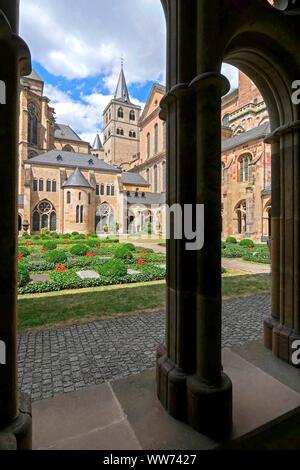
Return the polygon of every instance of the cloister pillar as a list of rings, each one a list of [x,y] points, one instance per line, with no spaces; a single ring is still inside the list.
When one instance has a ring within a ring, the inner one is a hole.
[[[272,318],[266,320],[264,326],[264,343],[276,356],[294,366],[300,368],[300,364],[294,362],[294,355],[296,351],[294,345],[300,341],[300,294],[299,290],[300,258],[300,226],[299,179],[300,175],[299,154],[299,136],[300,120],[277,128],[266,140],[272,144],[272,171],[272,220],[275,237],[272,248],[272,269],[273,273],[272,298]]]
[[[157,391],[159,399],[173,417],[186,421],[201,432],[215,438],[223,438],[230,432],[232,419],[232,387],[230,379],[222,373],[221,354],[221,164],[221,98],[229,89],[229,83],[218,71],[220,63],[202,45],[212,43],[217,26],[212,22],[207,29],[200,23],[210,16],[203,9],[210,8],[209,2],[191,1],[187,7],[186,0],[164,0],[163,4],[166,12],[168,31],[168,62],[167,93],[162,102],[162,117],[167,120],[168,174],[168,189],[167,196],[168,210],[180,207],[185,218],[189,206],[193,208],[193,220],[195,224],[196,206],[204,205],[204,247],[188,249],[186,233],[180,239],[178,226],[183,227],[176,211],[174,217],[169,216],[170,238],[167,243],[167,330],[166,345],[159,348],[157,363]],[[187,224],[191,224],[192,220],[186,219]]]
[[[18,168],[18,123],[19,101],[19,87],[20,75],[30,74],[30,56],[28,48],[18,35],[19,0],[0,0],[0,78],[2,85],[0,112],[0,172],[2,176],[0,188],[0,210],[1,214],[0,237],[0,336],[1,346],[0,369],[0,449],[29,449],[31,445],[31,422],[29,401],[23,396],[18,400],[17,383],[16,328],[17,316],[17,215],[18,186],[17,182]]]

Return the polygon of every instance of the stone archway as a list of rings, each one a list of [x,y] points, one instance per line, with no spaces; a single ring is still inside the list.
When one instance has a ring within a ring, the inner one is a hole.
[[[107,233],[110,231],[112,231],[115,223],[115,215],[114,210],[111,206],[111,205],[105,202],[98,206],[96,210],[95,223],[95,230],[97,234],[100,234]]]
[[[267,105],[272,132],[268,139],[272,146],[272,264],[273,317],[265,326],[265,343],[275,354],[291,363],[291,343],[287,344],[285,338],[300,338],[300,308],[293,309],[299,302],[299,286],[294,287],[294,279],[298,279],[300,262],[298,246],[300,241],[298,205],[299,181],[294,179],[299,173],[298,147],[299,137],[299,108],[291,103],[292,82],[300,76],[300,46],[298,38],[300,19],[298,10],[292,15],[286,14],[285,9],[299,7],[300,1],[280,1],[281,12],[264,0],[239,2],[232,0],[206,2],[190,1],[188,8],[183,0],[162,0],[167,20],[168,36],[167,92],[161,104],[163,117],[168,123],[168,151],[173,157],[169,160],[167,205],[194,203],[203,204],[205,208],[205,243],[203,249],[197,253],[185,251],[186,240],[169,239],[167,246],[169,255],[167,281],[167,302],[168,318],[166,343],[158,350],[157,373],[157,389],[160,400],[173,417],[187,421],[201,432],[214,437],[230,433],[232,392],[230,379],[222,372],[221,349],[221,251],[220,245],[221,229],[221,99],[230,89],[229,83],[221,73],[221,64],[226,62],[237,67],[252,79],[259,89]],[[213,422],[218,422],[218,429],[214,428]],[[188,164],[184,157],[189,154]],[[197,138],[190,139],[191,134]]]

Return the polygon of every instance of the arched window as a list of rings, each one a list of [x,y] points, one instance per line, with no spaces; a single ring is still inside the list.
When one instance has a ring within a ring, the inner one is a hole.
[[[82,205],[80,208],[80,222],[82,225],[83,221],[84,213],[84,209]]]
[[[90,206],[91,202],[91,195],[89,192],[88,197],[88,203]]]
[[[118,107],[118,111],[117,115],[118,113],[118,118],[119,118],[123,119],[124,117],[124,111],[122,107],[120,107],[119,109]]]
[[[96,184],[96,196],[100,196],[100,185],[98,184]]]
[[[158,191],[158,167],[156,163],[154,166],[154,192],[157,193]]]
[[[146,173],[146,180],[149,185],[150,182],[150,170],[151,169],[147,168]]]
[[[109,185],[107,185],[106,190],[106,195],[109,196],[111,195],[111,186]]]
[[[32,228],[33,232],[38,232],[42,228],[46,228],[52,231],[56,231],[56,211],[52,203],[47,200],[43,200],[36,206],[33,212],[32,221]]]
[[[101,184],[101,186],[100,190],[102,197],[105,193],[105,188],[104,184]]]
[[[50,218],[50,231],[56,231],[57,227],[56,218],[56,213],[54,210],[52,213],[51,211]]]
[[[156,155],[158,152],[158,124],[156,124],[154,128],[154,154]]]
[[[119,135],[123,136],[124,134],[124,130],[121,128],[117,128],[117,135]]]
[[[240,164],[240,182],[248,182],[250,178],[249,166],[251,162],[252,158],[250,154],[246,154],[246,155],[241,156],[239,160]]]
[[[67,152],[71,152],[75,153],[75,152],[74,148],[70,145],[65,145],[67,146],[64,146],[62,150]]]
[[[162,164],[162,189],[164,193],[166,190],[166,183],[167,179],[166,168],[166,161],[163,161]]]
[[[28,106],[28,141],[29,145],[37,146],[38,144],[38,121],[39,123],[38,111],[36,107],[32,102]]]
[[[35,178],[33,181],[33,191],[36,192],[38,191],[38,180]]]
[[[166,136],[167,138],[166,131],[166,123],[164,120],[163,125],[163,150],[166,150]]]
[[[47,180],[46,186],[46,190],[47,192],[51,192],[51,180]]]
[[[39,212],[35,211],[33,214],[32,221],[32,231],[34,232],[38,232],[40,229],[40,216]]]
[[[150,157],[151,147],[151,137],[149,132],[147,135],[147,159],[151,158]]]
[[[229,127],[229,120],[230,116],[228,113],[224,115],[222,121],[222,125],[225,127]]]
[[[243,200],[237,205],[235,210],[237,223],[237,233],[240,234],[245,234],[247,231],[247,207],[246,200]]]
[[[78,204],[76,207],[76,224],[79,224],[80,222],[80,207]]]
[[[52,192],[56,192],[57,190],[57,185],[56,180],[52,180]]]
[[[45,180],[41,179],[39,181],[39,191],[42,192],[44,191],[44,181]]]
[[[41,229],[47,228],[48,230],[49,226],[49,215],[47,214],[43,214],[41,217]]]
[[[133,138],[136,138],[136,132],[133,132],[132,135]]]
[[[71,202],[71,193],[69,190],[67,193],[67,204],[70,204]]]
[[[79,192],[79,201],[81,201],[81,198],[82,194],[83,193]]]
[[[111,196],[115,196],[115,186],[113,185],[111,185]]]
[[[129,114],[129,118],[131,121],[135,121],[135,113],[132,109]]]

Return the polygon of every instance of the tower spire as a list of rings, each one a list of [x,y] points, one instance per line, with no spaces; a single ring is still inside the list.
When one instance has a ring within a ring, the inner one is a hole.
[[[115,94],[113,99],[120,101],[130,103],[130,99],[126,81],[124,73],[124,59],[122,55],[121,60],[121,69]]]

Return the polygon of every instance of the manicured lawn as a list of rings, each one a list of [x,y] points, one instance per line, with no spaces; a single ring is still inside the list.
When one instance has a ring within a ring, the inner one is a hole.
[[[154,310],[159,310],[165,308],[165,281],[155,281],[144,283],[138,283],[131,285],[102,287],[22,296],[19,297],[19,318],[18,327],[20,331],[38,328],[47,328],[68,323],[86,322],[94,320]],[[228,298],[270,292],[270,275],[230,275],[223,276],[223,297]]]

